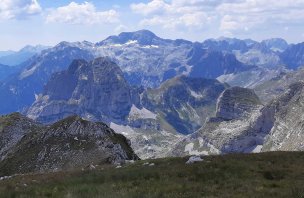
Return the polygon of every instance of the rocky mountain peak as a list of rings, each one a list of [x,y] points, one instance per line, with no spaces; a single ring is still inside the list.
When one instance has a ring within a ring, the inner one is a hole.
[[[130,141],[126,139],[123,135],[117,134],[105,124],[100,122],[97,123],[84,120],[77,116],[70,116],[51,125],[45,126],[39,124],[18,114],[13,114],[4,118],[0,117],[0,122],[2,127],[2,122],[17,118],[21,120],[9,127],[11,130],[5,129],[1,133],[0,144],[1,148],[0,157],[0,176],[6,175],[10,175],[18,173],[39,172],[66,170],[77,168],[84,168],[90,165],[97,165],[107,163],[124,163],[125,160],[137,160],[139,159],[130,146]],[[10,140],[10,134],[18,137]]]
[[[39,53],[44,50],[50,48],[49,46],[38,45],[34,46],[30,45],[28,45],[24,47],[18,52],[24,52],[31,53],[36,54],[34,53]]]
[[[142,99],[143,106],[154,112],[160,112],[179,133],[188,134],[200,128],[205,122],[207,117],[215,113],[216,100],[228,85],[221,83],[214,79],[195,78],[184,76],[179,76],[164,82],[158,89],[149,89],[143,94]]]
[[[92,120],[102,120],[106,122],[113,119],[123,120],[128,114],[132,105],[132,99],[131,88],[124,78],[122,71],[115,63],[106,58],[98,58],[89,62],[82,60],[75,60],[70,66],[68,70],[54,74],[45,87],[44,93],[32,106],[27,113],[31,118],[36,119],[39,117],[40,122],[52,122],[63,118],[69,115],[77,114]]]
[[[270,38],[272,39],[263,40],[261,43],[265,45],[268,48],[274,51],[278,51],[281,52],[287,49],[288,48],[288,44],[284,39],[280,38]]]
[[[73,74],[82,67],[87,65],[88,63],[88,62],[82,59],[77,59],[73,60],[73,61],[67,70],[69,73]]]
[[[261,105],[261,103],[258,97],[253,90],[239,87],[233,87],[225,90],[221,95],[218,100],[217,104],[217,108],[216,117],[219,118],[226,120],[230,120],[240,118],[245,115],[248,114],[259,105]]]
[[[151,45],[160,40],[162,40],[162,39],[158,37],[152,32],[148,30],[138,30],[140,31],[130,32],[123,32],[121,33],[117,36],[111,36],[99,43],[97,43],[97,45],[110,44],[124,44],[130,42],[136,42],[141,45]]]
[[[304,65],[304,42],[301,43],[292,45],[290,45],[281,55],[281,59],[282,57],[283,62],[286,66],[287,68],[292,69],[296,69]]]
[[[0,117],[0,162],[11,150],[24,136],[28,134],[38,126],[35,122],[22,115],[19,113],[13,113],[8,115]]]

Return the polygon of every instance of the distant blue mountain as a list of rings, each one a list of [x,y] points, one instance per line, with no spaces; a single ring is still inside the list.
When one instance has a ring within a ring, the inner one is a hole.
[[[15,51],[9,50],[7,51],[0,51],[0,57],[6,56],[16,53]]]
[[[20,51],[37,53],[19,65],[20,71],[10,76],[0,87],[0,113],[8,113],[14,111],[20,111],[33,103],[35,99],[35,94],[41,93],[45,84],[47,83],[53,73],[62,71],[66,69],[74,59],[84,59],[88,61],[98,57],[107,57],[121,68],[125,78],[131,85],[156,88],[163,82],[176,76],[183,75],[194,77],[201,77],[214,79],[224,75],[233,75],[234,79],[241,72],[271,69],[276,70],[278,65],[281,65],[280,52],[271,49],[274,47],[284,46],[284,41],[278,40],[265,41],[261,43],[248,39],[244,40],[227,38],[215,39],[209,39],[202,43],[195,43],[180,39],[176,40],[164,39],[147,30],[142,30],[134,32],[128,32],[122,33],[117,36],[111,36],[104,40],[95,44],[86,41],[82,42],[62,42],[54,47],[41,51],[42,49],[35,51],[28,47]],[[251,80],[258,80],[252,77]],[[247,73],[243,77],[251,74]]]
[[[281,58],[283,62],[286,66],[287,68],[292,69],[296,69],[302,66],[304,66],[304,41],[303,43],[295,44],[290,46],[281,54]]]
[[[15,52],[12,51],[0,52],[0,64],[2,64],[10,66],[14,66],[18,65],[27,60],[34,55],[37,54],[46,49],[50,47],[39,45],[35,46],[31,46],[29,45],[27,46],[26,46],[19,51]]]
[[[13,67],[5,65],[0,64],[0,81],[2,81],[6,79],[8,77],[14,73],[18,71],[18,67]]]

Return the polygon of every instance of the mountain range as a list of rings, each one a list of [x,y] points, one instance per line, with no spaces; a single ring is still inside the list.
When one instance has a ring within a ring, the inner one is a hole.
[[[0,89],[1,102],[3,106],[0,110],[2,114],[9,113],[15,111],[22,111],[33,103],[35,99],[35,95],[43,92],[43,87],[48,81],[53,73],[67,69],[71,62],[75,59],[83,59],[88,61],[98,57],[108,57],[114,62],[118,64],[123,72],[126,79],[131,85],[156,88],[166,80],[182,74],[191,77],[216,78],[222,82],[226,82],[234,86],[253,87],[276,76],[280,73],[290,69],[300,67],[290,62],[285,58],[281,61],[281,53],[276,50],[272,50],[273,46],[279,45],[274,42],[282,43],[276,40],[265,41],[261,43],[246,40],[230,39],[225,38],[221,40],[208,40],[202,43],[195,43],[184,40],[172,40],[159,38],[154,34],[146,30],[136,32],[122,33],[117,36],[112,36],[96,44],[85,41],[72,43],[62,42],[54,47],[44,50],[39,54],[35,55],[21,65],[20,70],[5,80]],[[291,45],[283,52],[284,56],[293,56],[293,53],[287,53],[295,47]],[[274,55],[277,61],[270,61]],[[247,58],[249,53],[252,58]],[[239,46],[245,46],[244,49]]]
[[[11,123],[15,119],[19,121],[15,134],[10,129],[0,128],[2,145],[0,168],[10,173],[10,164],[24,164],[27,172],[71,168],[72,157],[64,161],[41,145],[45,144],[63,154],[77,156],[85,162],[76,167],[88,166],[90,160],[99,163],[103,163],[105,152],[99,153],[109,142],[109,138],[104,139],[104,134],[117,136],[119,140],[124,139],[119,151],[121,160],[153,158],[172,156],[221,154],[237,152],[255,152],[279,150],[303,150],[302,127],[304,121],[302,117],[303,71],[304,43],[296,44],[288,44],[284,39],[276,38],[259,42],[249,39],[242,40],[231,38],[208,39],[202,42],[192,42],[180,39],[176,40],[162,39],[146,29],[135,32],[125,32],[96,43],[84,42],[62,42],[57,45],[35,53],[16,67],[0,65],[0,114],[6,114],[18,111],[25,115],[15,114],[4,118],[3,123]],[[66,148],[64,144],[74,144],[74,131],[79,131],[80,137],[97,146],[93,148],[83,143],[82,151]],[[31,146],[33,150],[30,157],[35,160],[32,164],[28,163],[25,150]],[[111,145],[106,151],[111,159],[117,157]],[[99,137],[94,137],[95,131],[108,131]],[[90,153],[103,156],[97,162]],[[19,173],[24,172],[17,167],[13,167]]]
[[[49,48],[51,47],[40,45],[34,46],[28,45],[17,51],[0,51],[0,64],[11,66],[15,66],[20,64],[24,62],[36,54],[38,54],[42,52],[44,50]]]

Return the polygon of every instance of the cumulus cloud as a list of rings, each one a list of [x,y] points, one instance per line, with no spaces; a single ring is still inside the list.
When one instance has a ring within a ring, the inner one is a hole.
[[[223,32],[230,33],[239,31],[243,31],[245,32],[254,29],[265,28],[269,27],[269,24],[276,24],[285,26],[288,24],[303,24],[304,18],[304,0],[224,0],[152,0],[147,3],[137,3],[130,6],[133,12],[142,15],[143,19],[139,23],[144,26],[149,25],[160,26],[166,28],[174,28],[182,25],[185,27],[204,27],[211,24],[211,26],[216,26]]]
[[[41,12],[41,8],[37,0],[1,0],[0,7],[0,19],[4,20],[11,19],[24,19],[32,15],[38,14]]]
[[[226,2],[218,6],[216,9],[219,13],[223,15],[220,26],[220,29],[224,31],[232,31],[247,30],[262,27],[267,27],[267,24],[282,24],[303,23],[304,17],[304,0],[244,0],[236,3],[234,2]]]
[[[207,8],[213,4],[209,2],[215,2],[210,0],[174,0],[170,2],[163,0],[153,0],[148,3],[131,4],[131,8],[135,13],[140,14],[144,16],[144,20],[141,20],[140,24],[145,26],[148,25],[160,25],[165,28],[188,27],[201,27],[205,24],[211,21],[212,17],[208,14]]]
[[[55,22],[65,23],[72,24],[91,24],[89,25],[96,24],[115,23],[119,22],[119,13],[113,9],[105,11],[97,11],[95,6],[91,3],[87,2],[81,3],[80,4],[73,2],[72,2],[66,6],[60,7],[54,10],[50,11],[50,12],[47,16],[46,20],[48,23]]]
[[[121,24],[117,26],[114,31],[116,32],[114,33],[120,33],[127,30],[129,28],[126,26]]]
[[[152,0],[152,1],[146,4],[144,3],[135,4],[131,4],[131,9],[136,13],[142,14],[145,15],[155,14],[164,12],[170,9],[170,5],[165,2],[162,0]]]

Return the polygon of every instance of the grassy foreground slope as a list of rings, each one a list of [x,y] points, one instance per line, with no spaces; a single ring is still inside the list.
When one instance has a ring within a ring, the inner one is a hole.
[[[81,198],[86,197],[116,197],[121,198],[130,197],[134,198],[157,197],[171,197],[175,198],[182,197],[235,197],[293,197],[297,198],[304,197],[304,153],[298,152],[276,152],[272,153],[250,154],[237,154],[221,156],[205,156],[203,162],[187,165],[185,163],[188,158],[171,158],[141,161],[118,168],[107,166],[99,166],[92,170],[82,170],[71,172],[63,172],[43,174],[20,175],[7,180],[0,181],[0,197],[65,197]],[[156,164],[154,166],[144,165],[147,162]]]

